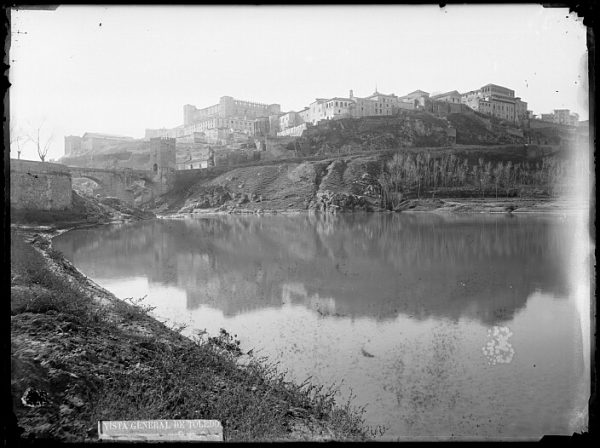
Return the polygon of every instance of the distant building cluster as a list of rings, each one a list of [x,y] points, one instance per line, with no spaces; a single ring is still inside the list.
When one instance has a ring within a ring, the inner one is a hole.
[[[124,143],[133,142],[135,139],[131,137],[110,134],[96,133],[91,133],[87,132],[81,136],[65,136],[65,155],[74,155],[86,152],[100,151],[117,143]]]
[[[541,121],[549,122],[557,124],[572,126],[577,126],[579,122],[579,117],[577,113],[571,113],[569,109],[555,109],[552,113],[546,114],[541,114]]]
[[[161,137],[167,137],[181,139],[188,139],[199,133],[203,134],[208,142],[216,144],[227,139],[228,134],[240,134],[246,136],[254,136],[260,128],[260,122],[266,120],[271,116],[279,116],[281,108],[279,104],[267,104],[235,99],[229,96],[222,96],[218,104],[200,109],[190,104],[183,106],[183,125],[170,129],[146,129],[144,138]]]
[[[350,117],[356,118],[373,116],[394,115],[400,110],[423,110],[438,114],[442,112],[449,113],[465,111],[463,105],[473,110],[507,121],[520,124],[528,118],[527,103],[516,97],[514,90],[493,84],[487,84],[479,89],[461,94],[456,90],[431,96],[428,92],[417,90],[403,96],[397,96],[393,94],[382,94],[376,90],[373,94],[365,98],[355,97],[351,89],[348,97],[318,98],[299,112],[290,112],[284,115],[280,121],[277,135],[285,135],[287,129],[307,123],[315,124],[322,120],[326,120]]]
[[[218,104],[200,109],[193,105],[187,104],[183,106],[183,124],[173,128],[145,129],[144,142],[156,138],[170,138],[176,141],[177,169],[205,168],[215,164],[219,157],[229,157],[231,151],[247,152],[247,157],[257,158],[249,152],[264,151],[267,138],[300,136],[307,127],[315,125],[321,121],[328,120],[396,115],[403,110],[420,110],[443,116],[452,113],[475,111],[520,126],[535,118],[527,108],[527,103],[515,95],[515,90],[494,84],[487,84],[479,89],[461,93],[455,90],[430,96],[428,92],[417,90],[402,96],[379,93],[376,88],[372,95],[364,97],[355,96],[352,89],[347,97],[317,98],[301,110],[282,112],[280,105],[241,100],[228,96],[221,97]],[[87,133],[82,136],[65,136],[65,155],[74,155],[127,144],[135,140],[130,137],[106,134]],[[560,108],[551,114],[542,114],[541,120],[558,124],[577,125],[578,116]]]

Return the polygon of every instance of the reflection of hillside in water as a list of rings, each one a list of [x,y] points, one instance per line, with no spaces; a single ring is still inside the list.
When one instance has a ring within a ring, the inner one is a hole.
[[[566,294],[564,261],[570,246],[564,230],[567,226],[554,217],[468,216],[360,214],[354,215],[248,216],[218,216],[178,221],[156,221],[72,232],[60,238],[57,245],[78,267],[92,277],[103,278],[146,276],[150,281],[180,287],[186,291],[188,308],[193,309],[204,303],[231,315],[254,309],[291,303],[303,304],[325,314],[389,318],[401,313],[423,318],[432,315],[455,319],[466,316],[489,322],[510,319],[536,288],[559,296]]]

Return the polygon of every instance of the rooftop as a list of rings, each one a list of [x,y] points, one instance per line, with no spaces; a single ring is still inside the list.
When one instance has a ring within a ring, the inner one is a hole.
[[[84,133],[82,138],[88,137],[95,138],[106,138],[119,139],[134,140],[134,138],[132,137],[113,134],[97,133],[85,132],[87,133]]]
[[[404,97],[411,96],[409,95],[419,94],[429,96],[429,93],[421,90],[416,90],[414,91],[409,93],[403,96]]]
[[[481,88],[488,87],[498,87],[503,89],[512,90],[512,89],[506,87],[491,83],[489,83],[485,85]]]
[[[378,96],[395,97],[396,95],[392,93],[393,94],[386,94],[376,91],[373,94],[365,98],[367,99],[372,98]]]
[[[453,91],[448,92],[434,95],[431,97],[432,99],[449,96],[461,96],[461,95],[457,90],[453,90]]]

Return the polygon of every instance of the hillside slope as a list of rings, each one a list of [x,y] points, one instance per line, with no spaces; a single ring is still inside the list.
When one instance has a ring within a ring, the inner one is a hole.
[[[387,207],[382,203],[381,188],[381,173],[389,175],[390,160],[400,158],[409,162],[418,158],[441,179],[445,178],[442,171],[452,169],[446,163],[452,163],[455,170],[460,166],[466,169],[462,181],[458,181],[457,171],[452,176],[453,181],[440,181],[432,188],[424,185],[417,190],[411,187],[402,188],[401,198],[479,197],[492,195],[493,178],[488,178],[484,187],[478,181],[480,172],[497,170],[499,165],[506,168],[518,166],[523,172],[520,179],[535,179],[544,169],[560,162],[556,154],[550,155],[541,148],[525,148],[521,145],[496,147],[412,148],[309,161],[288,161],[277,164],[241,167],[222,172],[213,177],[208,176],[195,182],[191,181],[186,187],[163,197],[156,212],[163,213],[190,213],[206,211],[251,212],[305,210],[335,211],[350,210],[379,211]],[[547,187],[529,180],[520,185],[513,185],[512,190],[500,188],[500,195],[548,195]]]

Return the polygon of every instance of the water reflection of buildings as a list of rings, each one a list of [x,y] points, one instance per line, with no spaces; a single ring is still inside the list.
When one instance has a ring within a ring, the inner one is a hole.
[[[336,315],[336,300],[332,297],[321,297],[318,293],[310,295],[303,284],[290,282],[282,284],[282,304],[287,305],[300,303],[322,315]]]
[[[106,278],[144,275],[152,282],[176,286],[186,291],[188,309],[206,305],[220,309],[228,316],[266,307],[279,307],[287,303],[301,304],[326,315],[369,316],[379,319],[392,318],[400,313],[422,318],[433,315],[456,319],[465,316],[491,322],[510,319],[536,289],[565,296],[567,284],[563,267],[569,248],[569,242],[555,218],[539,217],[404,215],[374,215],[340,216],[223,216],[189,220],[144,222],[118,227],[76,231],[59,238],[56,245],[91,277]]]

